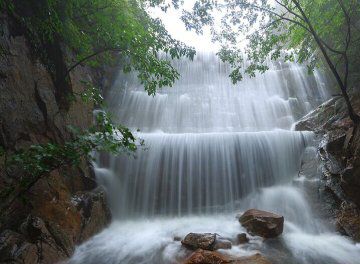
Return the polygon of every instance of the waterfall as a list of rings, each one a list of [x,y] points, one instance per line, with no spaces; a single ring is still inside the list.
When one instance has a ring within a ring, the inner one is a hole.
[[[297,116],[303,115],[321,101],[325,100],[326,92],[314,76],[306,75],[304,67],[289,63],[269,63],[270,71],[255,78],[246,78],[236,86],[231,83],[229,76],[230,68],[219,60],[214,53],[203,52],[196,56],[194,61],[178,60],[173,63],[180,73],[181,78],[174,87],[161,90],[155,97],[149,97],[135,78],[130,79],[121,75],[108,96],[111,107],[116,114],[117,121],[129,127],[134,131],[139,130],[138,137],[144,139],[149,150],[137,152],[136,159],[125,157],[107,157],[111,169],[117,178],[106,186],[111,189],[110,197],[114,215],[119,218],[139,216],[199,214],[230,210],[234,210],[236,201],[262,187],[288,183],[299,172],[302,153],[311,140],[311,133],[289,131]]]
[[[243,81],[234,86],[229,79],[230,68],[210,52],[200,52],[193,61],[177,60],[172,63],[182,76],[174,87],[161,89],[154,97],[148,96],[133,74],[128,77],[121,73],[106,98],[117,122],[127,126],[140,138],[144,139],[146,148],[137,150],[136,157],[99,155],[96,170],[98,180],[107,190],[114,221],[110,227],[77,249],[71,263],[174,263],[186,253],[179,242],[173,240],[174,236],[184,236],[190,232],[215,232],[232,239],[244,231],[235,218],[236,214],[250,208],[256,208],[279,213],[285,216],[285,232],[276,247],[253,236],[249,245],[232,247],[229,254],[243,256],[259,251],[266,255],[275,263],[333,263],[354,264],[360,257],[359,248],[348,240],[338,235],[314,213],[304,180],[316,184],[317,176],[316,168],[301,174],[304,161],[315,161],[314,138],[312,132],[299,132],[291,130],[293,123],[328,97],[325,80],[319,72],[308,76],[306,67],[294,63],[268,62],[269,71],[254,78],[245,77]],[[281,250],[283,257],[280,257],[277,250]]]
[[[139,153],[137,159],[130,159],[126,157],[113,158],[114,170],[119,177],[116,182],[112,182],[110,194],[115,193],[111,198],[112,207],[118,218],[136,215],[147,216],[177,214],[175,215],[209,213],[226,209],[235,209],[235,202],[239,199],[261,187],[271,186],[275,184],[286,183],[296,174],[299,169],[299,161],[306,142],[309,138],[308,134],[280,131],[256,132],[196,133],[170,134],[166,133],[159,133],[139,134],[145,141],[149,149],[145,152]]]

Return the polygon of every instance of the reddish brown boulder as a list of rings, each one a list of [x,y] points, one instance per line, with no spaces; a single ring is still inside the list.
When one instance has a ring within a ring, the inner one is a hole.
[[[230,258],[217,252],[199,249],[190,256],[184,263],[185,264],[219,264],[232,263]]]
[[[212,251],[208,251],[199,249],[190,256],[184,263],[185,264],[229,264],[227,263],[236,264],[271,264],[268,260],[261,255],[260,254],[256,254],[252,256],[247,257],[235,258],[221,254],[217,252]]]
[[[252,256],[247,257],[243,257],[238,259],[231,263],[236,264],[271,264],[271,262],[260,254],[259,253]]]
[[[250,234],[260,236],[266,238],[273,238],[279,236],[283,231],[284,217],[273,213],[268,212],[255,209],[250,209],[243,214],[239,219],[239,221],[243,227],[245,227]]]

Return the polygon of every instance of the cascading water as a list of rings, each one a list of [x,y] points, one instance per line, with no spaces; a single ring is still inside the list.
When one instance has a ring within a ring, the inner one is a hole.
[[[291,131],[291,126],[295,120],[327,98],[324,81],[318,73],[313,76],[308,76],[304,67],[291,63],[269,63],[270,71],[255,78],[245,78],[240,84],[233,86],[228,77],[230,69],[218,60],[214,54],[204,52],[197,55],[194,62],[182,60],[175,61],[174,65],[182,75],[174,87],[161,90],[155,97],[149,97],[133,76],[120,75],[108,97],[108,102],[118,121],[134,130],[141,129],[137,136],[144,139],[147,149],[138,151],[135,158],[124,156],[116,157],[103,155],[98,158],[97,178],[107,189],[114,219],[110,227],[77,249],[70,263],[175,263],[187,254],[178,241],[173,241],[175,236],[183,237],[190,232],[215,232],[232,239],[244,231],[235,218],[236,214],[251,207],[279,213],[285,216],[285,230],[281,238],[264,242],[258,237],[252,237],[249,244],[238,246],[224,252],[237,256],[249,255],[259,250],[275,263],[334,263],[350,264],[359,263],[360,248],[337,234],[312,212],[311,201],[307,196],[304,181],[316,182],[316,168],[300,173],[304,164],[316,158],[312,133]]]

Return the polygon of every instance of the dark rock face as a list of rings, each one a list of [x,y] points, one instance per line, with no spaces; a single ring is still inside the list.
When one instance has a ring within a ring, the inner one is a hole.
[[[322,163],[322,178],[320,191],[324,193],[324,207],[328,209],[329,213],[333,218],[332,222],[334,222],[342,233],[349,235],[356,241],[360,241],[360,191],[360,128],[354,128],[352,123],[348,116],[345,103],[342,98],[338,97],[330,100],[319,107],[299,121],[296,126],[296,130],[308,130],[313,131],[319,135],[322,139],[320,144],[318,153]],[[353,97],[352,102],[355,112],[360,113],[360,97]]]
[[[0,236],[0,263],[11,263],[10,261],[16,260],[15,264],[16,263],[39,263],[38,248],[36,244],[27,242],[26,241],[25,237],[17,233],[10,230],[5,230]]]
[[[273,238],[281,235],[283,231],[284,217],[273,213],[268,212],[255,209],[250,209],[243,214],[239,219],[239,221],[243,227],[245,227],[250,234],[260,236],[266,238]]]
[[[12,261],[12,263],[54,263],[66,259],[73,253],[75,246],[98,232],[108,224],[110,217],[110,213],[106,203],[104,190],[97,188],[93,171],[88,162],[85,160],[77,167],[64,166],[53,171],[39,180],[21,197],[16,199],[1,212],[0,227],[0,262]],[[62,88],[68,92],[81,93],[85,88],[82,81],[98,82],[97,77],[99,73],[82,66],[75,69],[70,75],[65,88],[56,84],[56,78],[35,54],[18,24],[5,15],[1,13],[0,22],[3,32],[0,38],[0,45],[8,52],[0,59],[0,146],[10,153],[21,148],[25,148],[31,145],[51,142],[62,143],[72,138],[66,126],[72,125],[84,129],[91,125],[93,118],[92,114],[93,104],[80,101],[64,103],[65,94],[60,96]],[[0,190],[4,190],[18,181],[23,175],[16,173],[8,175],[3,172],[4,159],[0,156]],[[64,70],[67,62],[73,61],[72,55],[67,53],[65,48],[58,44],[53,49],[56,59],[59,64],[54,67]],[[3,208],[2,199],[0,204]]]
[[[239,264],[271,264],[268,260],[259,254],[256,254],[252,256],[239,258],[233,258],[229,256],[224,255],[217,252],[203,250],[199,249],[190,256],[184,263],[185,264],[224,264],[228,263]]]
[[[200,249],[214,251],[212,250],[225,249],[229,249],[233,246],[232,245],[230,241],[216,234],[208,233],[190,233],[180,242],[187,248],[193,250]]]
[[[349,128],[352,126],[350,118],[347,117],[345,101],[340,97],[335,97],[324,103],[301,119],[297,123],[294,128],[299,131],[312,131],[321,133],[328,129],[330,130],[342,128]]]
[[[99,232],[110,222],[111,218],[111,213],[107,205],[105,190],[101,187],[99,187],[94,190],[90,192],[86,192],[80,193],[76,196],[78,202],[77,207],[80,211],[82,216],[81,235],[80,237],[81,241],[85,241],[95,234]]]
[[[101,187],[89,192],[79,192],[73,196],[64,189],[62,193],[58,193],[59,197],[51,200],[48,199],[55,194],[43,189],[42,185],[38,185],[39,190],[32,194],[33,199],[31,203],[34,208],[24,221],[14,230],[6,229],[0,233],[0,263],[6,259],[13,259],[19,261],[27,258],[36,260],[41,257],[40,263],[54,263],[67,258],[73,254],[76,244],[86,240],[103,229],[110,222],[110,213],[106,203],[106,199],[104,191]],[[21,220],[21,215],[11,215]],[[34,253],[37,257],[33,258]]]
[[[360,213],[358,207],[353,204],[349,204],[344,203],[340,210],[337,210],[336,215],[336,223],[340,231],[342,231],[346,234],[353,238],[356,241],[360,241]]]

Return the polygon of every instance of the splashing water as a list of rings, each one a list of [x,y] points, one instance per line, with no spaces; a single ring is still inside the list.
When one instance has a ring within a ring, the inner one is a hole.
[[[275,263],[352,264],[360,262],[360,248],[349,240],[335,233],[312,209],[312,200],[308,196],[305,182],[316,184],[316,169],[305,169],[301,178],[297,176],[305,163],[313,162],[316,155],[312,133],[291,131],[291,127],[294,122],[327,98],[326,83],[319,73],[309,77],[304,67],[291,63],[269,63],[270,71],[255,78],[246,78],[239,85],[233,86],[228,77],[230,69],[212,54],[203,52],[197,55],[194,62],[174,61],[174,65],[182,75],[174,87],[161,90],[155,97],[149,97],[133,76],[125,76],[121,74],[107,97],[110,106],[119,122],[135,130],[140,129],[139,137],[144,139],[148,150],[138,150],[136,159],[129,157],[100,156],[96,170],[99,183],[106,187],[114,219],[111,226],[78,248],[70,263],[178,263],[190,253],[173,237],[183,237],[190,232],[207,232],[216,233],[235,241],[238,233],[246,232],[235,218],[236,214],[252,207],[282,214],[285,218],[285,227],[283,235],[277,239],[265,241],[258,237],[250,237],[250,243],[224,251],[235,256],[250,255],[259,251]]]

